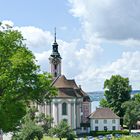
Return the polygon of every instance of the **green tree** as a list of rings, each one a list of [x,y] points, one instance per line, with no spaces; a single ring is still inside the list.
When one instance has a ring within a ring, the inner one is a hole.
[[[104,98],[100,100],[100,106],[103,107],[109,107],[109,105],[106,99]]]
[[[47,115],[45,117],[45,114],[43,113],[40,114],[35,117],[36,122],[40,124],[42,126],[44,133],[48,134],[48,131],[51,127],[52,122],[53,124],[53,118],[51,116]]]
[[[123,117],[125,112],[124,108],[121,107],[124,102],[130,100],[130,93],[132,89],[130,84],[129,86],[129,80],[128,78],[124,78],[119,75],[114,75],[109,79],[105,80],[104,85],[105,92],[104,95],[108,103],[110,108],[120,117],[121,117],[121,125],[123,125],[122,117]]]
[[[135,94],[132,98],[132,100],[137,101],[135,102],[140,103],[140,93]]]
[[[26,106],[29,105],[29,101],[43,102],[43,101],[51,99],[56,93],[56,91],[51,85],[52,79],[50,75],[46,73],[41,73],[40,70],[39,66],[36,65],[36,61],[34,56],[31,51],[26,48],[26,46],[23,42],[24,40],[20,32],[16,31],[12,29],[7,29],[3,30],[0,30],[0,128],[2,128],[4,132],[15,131],[21,119],[26,113]]]
[[[124,122],[129,128],[129,133],[131,133],[132,126],[136,125],[136,123],[140,118],[140,104],[138,102],[131,100],[129,101],[125,101],[127,102],[123,103],[122,107],[125,109]]]
[[[69,138],[73,139],[75,136],[74,132],[67,123],[67,122],[62,120],[59,124],[54,127],[50,129],[49,130],[49,135],[52,136],[56,135],[60,140],[63,138]]]
[[[12,138],[12,140],[35,140],[33,139],[41,140],[41,139],[43,136],[43,128],[39,125],[37,124],[35,120],[35,116],[33,114],[34,110],[30,109],[29,108],[28,112],[23,119],[20,126],[18,127],[20,127],[18,131],[16,132]]]

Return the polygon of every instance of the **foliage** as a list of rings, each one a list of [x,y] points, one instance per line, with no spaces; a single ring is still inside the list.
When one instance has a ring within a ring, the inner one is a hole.
[[[0,69],[1,67],[0,74],[0,126],[3,130],[5,132],[14,131],[17,127],[20,122],[21,118],[26,114],[26,106],[29,105],[29,101],[33,101],[42,102],[45,100],[49,100],[53,96],[56,94],[55,89],[51,86],[52,80],[51,76],[49,74],[45,73],[40,73],[39,65],[38,67],[35,62],[36,62],[35,58],[31,51],[28,50],[23,42],[24,40],[20,32],[14,30],[10,28],[11,29],[8,29],[0,30]]]
[[[36,118],[36,122],[40,123],[41,127],[42,126],[44,133],[48,134],[48,131],[51,127],[52,121],[53,123],[53,118],[51,116],[47,115],[46,114],[46,117],[44,113],[39,114],[38,116],[36,116],[35,120]]]
[[[57,136],[60,140],[63,138],[71,138],[69,137],[74,138],[75,136],[75,135],[73,131],[67,123],[68,122],[66,122],[62,120],[59,124],[50,129],[49,130],[49,135],[51,136],[55,136],[53,135]]]
[[[119,130],[115,130],[113,131],[91,131],[90,134],[91,135],[95,137],[101,135],[106,136],[104,135],[112,134],[113,135],[118,134],[129,135],[129,132],[127,131]]]
[[[103,107],[109,107],[109,105],[106,99],[102,98],[100,101],[100,106]]]
[[[132,100],[137,101],[135,102],[140,103],[140,93],[135,94],[132,98]]]
[[[105,94],[104,92],[104,94],[106,99],[108,103],[110,108],[120,117],[123,117],[124,115],[125,110],[121,106],[124,102],[130,100],[130,93],[132,89],[130,84],[129,86],[129,80],[128,78],[124,78],[119,75],[113,75],[110,79],[106,79],[104,83]]]
[[[13,140],[34,140],[35,138],[39,140],[41,140],[41,139],[43,136],[43,128],[36,123],[34,117],[33,119],[32,112],[34,111],[30,110],[29,110],[25,117],[23,119],[21,123],[21,125],[19,131],[16,133],[15,134],[12,139]]]
[[[124,118],[124,122],[129,128],[129,134],[131,131],[132,126],[136,124],[136,123],[140,118],[140,104],[136,101],[131,100],[126,102],[121,106],[126,110],[125,113]]]

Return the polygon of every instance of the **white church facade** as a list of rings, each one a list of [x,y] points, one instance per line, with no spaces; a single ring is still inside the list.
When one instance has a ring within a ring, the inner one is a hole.
[[[58,50],[58,45],[56,41],[56,33],[55,36],[54,42],[52,46],[52,53],[49,58],[50,63],[51,73],[53,77],[53,81],[52,85],[58,89],[58,91],[57,96],[52,99],[50,103],[46,103],[43,105],[38,105],[38,108],[39,112],[44,113],[46,114],[44,115],[49,115],[54,119],[53,122],[52,126],[57,125],[62,120],[66,121],[71,127],[74,130],[78,133],[85,130],[86,131],[88,130],[90,126],[89,121],[87,118],[87,117],[90,113],[90,99],[88,95],[82,90],[80,86],[77,86],[77,85],[74,79],[68,79],[63,75],[61,73],[61,57]]]

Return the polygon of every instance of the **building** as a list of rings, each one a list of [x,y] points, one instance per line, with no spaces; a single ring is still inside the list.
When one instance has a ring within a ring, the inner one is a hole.
[[[58,45],[56,41],[56,34],[55,32],[54,44],[53,42],[52,49],[52,53],[49,58],[50,66],[51,70],[50,71],[53,77],[53,81],[52,85],[56,87],[58,90],[58,95],[52,99],[53,100],[49,103],[45,103],[44,105],[38,105],[38,108],[39,112],[44,113],[46,114],[44,115],[50,115],[54,120],[52,126],[56,125],[62,120],[66,121],[71,127],[74,130],[78,133],[80,133],[80,132],[88,129],[89,127],[89,121],[87,118],[87,117],[90,113],[90,99],[88,95],[81,89],[81,86],[77,86],[77,85],[74,79],[68,79],[63,75],[61,73],[61,59],[62,59],[58,50]]]
[[[120,130],[120,117],[117,116],[111,109],[107,108],[97,108],[95,112],[91,113],[89,116],[90,121],[90,125],[91,131],[102,131],[106,130],[104,131],[111,130]]]

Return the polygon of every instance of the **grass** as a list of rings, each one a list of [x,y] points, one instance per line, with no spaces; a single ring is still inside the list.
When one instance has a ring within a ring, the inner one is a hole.
[[[42,140],[59,140],[59,138],[52,137],[44,136]],[[66,138],[61,139],[64,140],[66,140]]]
[[[140,140],[140,136],[138,137],[125,136],[121,138],[114,138],[111,140]],[[46,136],[41,140],[59,140],[59,138],[46,137]],[[61,139],[64,140],[66,140],[66,138]],[[77,139],[78,138],[74,139],[77,140]],[[87,140],[86,137],[85,140]],[[97,137],[96,140],[98,140]],[[105,138],[104,140],[106,140]]]

